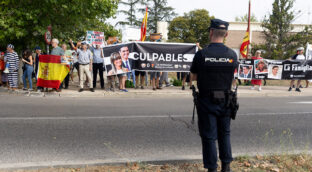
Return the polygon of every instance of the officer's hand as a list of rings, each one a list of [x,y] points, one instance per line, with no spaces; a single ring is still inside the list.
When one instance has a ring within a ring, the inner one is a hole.
[[[195,86],[193,85],[189,87],[191,88],[189,89],[195,89]]]

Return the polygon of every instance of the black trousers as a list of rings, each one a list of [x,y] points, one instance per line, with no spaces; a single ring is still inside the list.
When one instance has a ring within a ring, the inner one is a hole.
[[[220,160],[224,163],[229,163],[233,160],[232,155],[230,137],[230,127],[231,119],[229,115],[223,115],[227,113],[227,109],[224,109],[224,104],[217,105],[212,103],[209,98],[200,98],[199,103],[197,107],[198,117],[198,125],[201,138],[202,142],[202,147],[204,168],[209,168],[213,169],[217,168],[217,157],[216,140],[218,140],[219,156]]]
[[[93,88],[96,88],[97,75],[99,71],[100,80],[101,88],[104,88],[104,83],[103,70],[104,72],[103,67],[103,63],[93,63],[93,68],[92,66],[93,70]]]

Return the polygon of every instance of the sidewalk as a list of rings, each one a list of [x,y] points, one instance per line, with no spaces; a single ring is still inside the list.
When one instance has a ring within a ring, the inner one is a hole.
[[[115,92],[104,90],[99,89],[95,89],[95,92],[91,92],[87,89],[82,92],[78,92],[78,86],[70,86],[70,89],[63,89],[62,92],[32,92],[20,90],[14,91],[8,91],[7,88],[0,87],[0,94],[19,95],[28,96],[47,97],[51,96],[58,97],[127,97],[148,96],[152,96],[150,95],[167,97],[174,96],[191,96],[192,94],[191,90],[187,86],[185,90],[181,90],[181,87],[165,87],[161,90],[153,91],[151,87],[145,87],[145,89],[137,89],[131,88],[127,90],[130,92],[121,92],[117,88]],[[288,91],[288,87],[282,86],[263,86],[261,92],[256,89],[251,91],[250,86],[240,86],[238,89],[238,97],[278,97],[301,96],[312,96],[312,88],[302,88],[300,93],[294,91],[294,89],[290,92]]]

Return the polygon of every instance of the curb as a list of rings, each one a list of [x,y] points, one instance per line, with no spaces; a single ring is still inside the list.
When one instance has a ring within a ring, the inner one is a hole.
[[[143,96],[141,97],[148,96],[160,96],[164,97],[175,96],[184,96],[191,97],[192,95],[191,90],[182,91],[177,89],[154,91],[151,90],[139,91],[130,90],[128,93],[118,91],[114,92],[100,90],[96,90],[94,93],[86,91],[79,93],[78,91],[70,90],[64,90],[61,92],[32,92],[20,90],[14,91],[9,91],[5,88],[0,88],[0,95],[3,94],[22,96],[35,97],[92,97],[103,97],[101,98],[108,97],[112,98],[115,97],[136,97]],[[247,86],[238,91],[238,97],[284,97],[299,96],[301,97],[312,96],[312,90],[304,90],[300,93],[292,91],[293,92],[289,92],[283,87],[272,87],[262,90],[261,92],[253,90],[249,90]]]

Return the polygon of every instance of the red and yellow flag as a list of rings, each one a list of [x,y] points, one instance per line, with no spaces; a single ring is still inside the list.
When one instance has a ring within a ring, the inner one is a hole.
[[[146,12],[143,19],[141,26],[141,37],[140,41],[145,41],[146,37],[147,25],[148,12],[148,8],[146,6]]]
[[[71,70],[70,69],[69,65],[63,64],[61,62],[61,56],[51,55],[41,55],[39,56],[38,75],[37,86],[47,88],[53,88],[58,89],[61,83],[65,78],[69,72]]]
[[[240,48],[240,52],[243,57],[246,58],[247,58],[248,54],[248,46],[250,43],[250,39],[249,30],[247,30],[245,36],[243,40],[243,42]]]
[[[246,58],[248,57],[249,50],[250,38],[250,20],[251,8],[251,4],[250,0],[249,1],[248,17],[248,25],[247,30],[245,36],[243,40],[243,42],[240,48],[240,52],[243,57]]]

